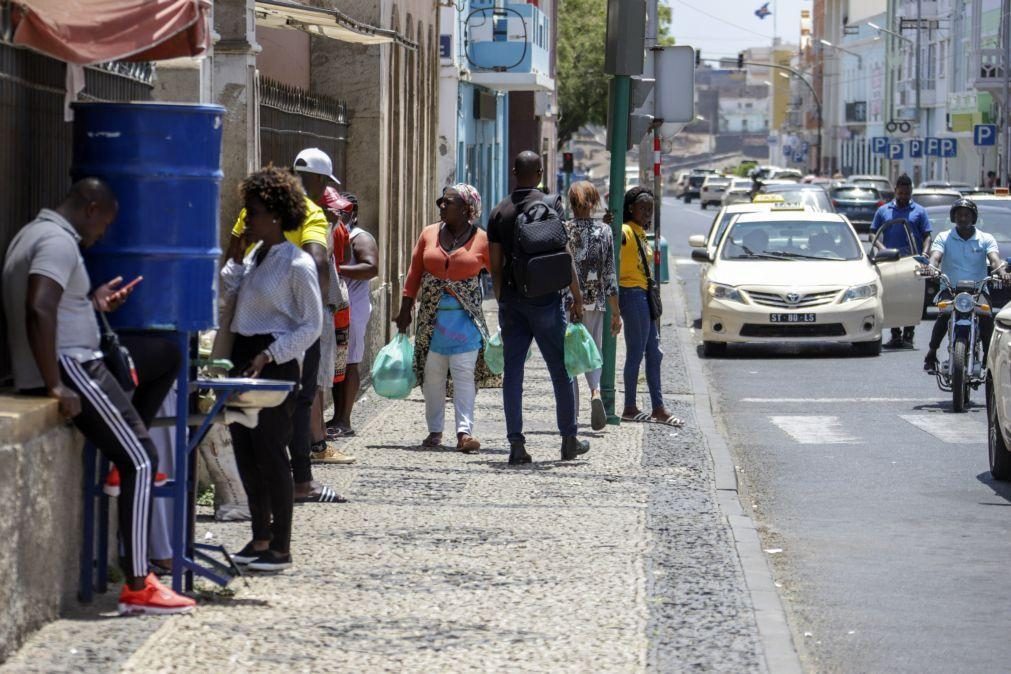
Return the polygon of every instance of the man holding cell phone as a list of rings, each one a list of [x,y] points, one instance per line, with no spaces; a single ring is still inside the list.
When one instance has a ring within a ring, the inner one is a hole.
[[[75,182],[66,198],[54,209],[43,209],[34,221],[22,228],[10,243],[3,266],[3,297],[16,388],[23,393],[54,397],[61,413],[116,466],[120,474],[119,525],[124,554],[122,567],[127,579],[119,598],[119,611],[124,614],[192,612],[195,602],[164,587],[148,569],[148,538],[157,453],[145,426],[129,397],[103,362],[96,311],[116,310],[126,299],[139,279],[123,287],[119,277],[93,290],[81,252],[98,241],[118,214],[118,202],[108,185],[95,177]]]

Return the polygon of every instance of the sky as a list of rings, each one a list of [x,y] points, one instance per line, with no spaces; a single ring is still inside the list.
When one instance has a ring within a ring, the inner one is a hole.
[[[769,0],[768,7],[776,16],[770,15],[761,20],[753,13],[764,4],[766,0],[662,0],[671,7],[673,16],[672,27],[677,44],[688,45],[700,50],[702,58],[736,57],[738,52],[749,47],[771,45],[774,29],[783,42],[798,44],[800,29],[800,10],[812,8],[812,0]]]

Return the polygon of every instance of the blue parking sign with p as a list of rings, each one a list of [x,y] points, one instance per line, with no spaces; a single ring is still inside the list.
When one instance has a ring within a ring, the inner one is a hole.
[[[996,144],[997,130],[997,125],[981,124],[974,126],[973,139],[975,146],[992,146]]]
[[[940,139],[935,137],[927,137],[925,144],[925,154],[928,156],[939,156],[940,152]]]
[[[889,160],[899,160],[903,159],[903,144],[900,142],[891,142],[888,147],[887,156]]]
[[[887,154],[889,142],[889,137],[872,137],[872,153],[877,154]]]
[[[957,140],[953,138],[940,138],[939,156],[947,158],[955,157],[957,154]]]
[[[909,139],[909,156],[914,159],[923,157],[923,139]]]

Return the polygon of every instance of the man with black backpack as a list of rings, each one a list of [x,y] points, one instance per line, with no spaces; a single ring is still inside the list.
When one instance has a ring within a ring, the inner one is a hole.
[[[582,298],[568,247],[568,235],[554,201],[538,189],[543,171],[540,158],[535,152],[525,151],[516,156],[513,170],[517,188],[493,210],[489,219],[490,262],[495,295],[499,303],[499,319],[504,349],[503,398],[510,452],[509,463],[513,465],[532,462],[526,450],[522,416],[523,383],[525,360],[531,344],[535,339],[547,365],[555,392],[557,425],[562,438],[561,459],[571,460],[589,451],[589,442],[578,440],[574,394],[564,363],[564,342],[566,323],[562,302],[562,291],[569,287],[574,299],[570,312],[573,322],[581,321]]]

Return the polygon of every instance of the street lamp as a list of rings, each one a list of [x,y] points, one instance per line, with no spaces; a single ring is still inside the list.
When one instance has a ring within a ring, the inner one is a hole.
[[[851,55],[856,57],[858,62],[858,69],[862,69],[862,56],[857,53],[842,47],[836,45],[824,39],[820,39],[819,42],[823,45],[831,48]]]
[[[899,33],[880,26],[872,22],[868,21],[867,25],[873,29],[879,32],[883,32],[893,36],[910,44],[914,44],[914,41],[904,36]]]

